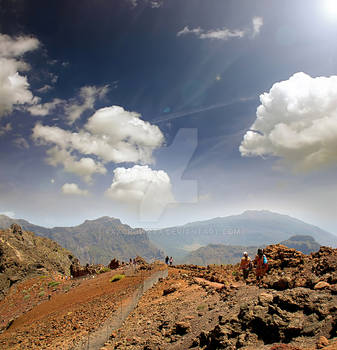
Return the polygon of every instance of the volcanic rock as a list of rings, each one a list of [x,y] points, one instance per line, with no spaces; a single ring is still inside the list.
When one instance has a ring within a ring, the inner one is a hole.
[[[50,273],[58,273],[62,275],[70,275],[70,266],[78,261],[71,252],[63,248],[55,242],[49,239],[37,236],[34,233],[22,230],[20,226],[16,224],[12,224],[10,228],[6,230],[0,230],[0,300],[2,298],[10,286],[29,277],[36,275],[44,275]]]

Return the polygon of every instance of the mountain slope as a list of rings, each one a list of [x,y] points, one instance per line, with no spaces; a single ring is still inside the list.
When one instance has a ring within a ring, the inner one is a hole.
[[[299,236],[293,236],[288,239],[284,241],[280,242],[280,244],[287,246],[287,247],[295,249],[307,255],[313,252],[317,252],[320,248],[320,244],[317,243],[313,237],[309,236],[303,236],[297,235]]]
[[[120,260],[127,260],[138,255],[150,260],[163,258],[163,253],[149,241],[147,234],[144,230],[138,228],[134,229],[121,223],[119,219],[104,217],[94,220],[87,220],[83,223],[77,226],[71,227],[61,227],[47,228],[35,225],[21,219],[12,219],[0,214],[0,228],[6,228],[13,223],[17,223],[27,230],[31,231],[40,236],[47,237],[57,242],[74,253],[79,258],[82,263],[95,263],[108,264],[112,258],[116,258]]]
[[[190,252],[187,256],[183,258],[181,262],[185,264],[192,264],[196,265],[205,266],[212,264],[234,264],[239,263],[244,251],[247,251],[252,260],[255,257],[258,247],[232,246],[228,246],[220,244],[211,244],[204,247],[202,247],[194,251]]]
[[[12,224],[10,229],[4,230],[0,230],[0,299],[8,288],[15,283],[21,281],[26,278],[38,274],[45,275],[43,274],[58,272],[64,275],[70,275],[70,266],[78,261],[71,252],[63,248],[55,242],[46,238],[40,237],[29,231],[23,231],[19,225]]]
[[[247,251],[252,260],[255,256],[258,248],[265,248],[265,246],[254,247],[250,246],[238,246],[218,244],[211,244],[200,248],[189,253],[189,254],[179,261],[180,263],[206,266],[212,264],[234,264],[239,263],[244,251]],[[280,244],[297,250],[308,255],[313,252],[317,252],[320,248],[320,245],[310,236],[299,236],[293,236],[284,241],[280,242]]]
[[[267,211],[247,211],[242,214],[186,224],[178,227],[172,227],[159,230],[148,231],[149,237],[155,244],[161,248],[168,254],[174,256],[179,259],[182,258],[197,247],[205,246],[209,244],[239,245],[244,246],[264,246],[285,240],[294,235],[311,235],[319,244],[337,247],[337,236],[323,230],[317,227],[291,217]]]

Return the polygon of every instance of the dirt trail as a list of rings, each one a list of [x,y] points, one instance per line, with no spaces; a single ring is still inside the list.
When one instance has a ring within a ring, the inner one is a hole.
[[[139,271],[120,280],[114,283],[110,282],[111,277],[116,274],[116,271],[107,272],[94,278],[90,277],[79,285],[66,292],[60,292],[52,296],[51,298],[34,307],[29,311],[17,318],[12,324],[9,329],[0,335],[0,349],[71,349],[85,337],[104,326],[105,323],[118,308],[121,301],[129,298],[142,283],[144,279],[159,270],[162,270],[162,266],[158,266],[154,270],[148,271]]]

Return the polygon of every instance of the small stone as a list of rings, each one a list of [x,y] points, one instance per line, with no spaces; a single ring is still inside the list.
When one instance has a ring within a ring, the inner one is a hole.
[[[330,288],[330,284],[326,282],[322,281],[320,282],[318,282],[314,287],[315,290],[319,290],[326,289]]]
[[[329,345],[329,342],[327,338],[323,336],[320,336],[316,344],[317,349],[320,349],[325,347],[325,346]]]
[[[191,326],[189,322],[185,322],[181,321],[182,322],[177,322],[175,325],[175,332],[180,335],[183,335],[186,334],[189,330],[190,332]]]

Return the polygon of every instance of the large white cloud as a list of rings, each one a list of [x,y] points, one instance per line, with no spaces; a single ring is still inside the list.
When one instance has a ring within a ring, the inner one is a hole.
[[[24,36],[13,38],[7,35],[0,34],[0,113],[0,117],[10,113],[17,106],[27,104],[34,104],[38,102],[38,98],[34,97],[32,93],[26,76],[19,74],[30,69],[29,65],[19,58],[21,56],[27,52],[37,49],[39,45],[39,41],[37,39],[30,37],[24,37]]]
[[[135,206],[139,209],[141,218],[156,219],[160,215],[169,203],[174,203],[175,201],[172,191],[172,186],[168,174],[162,170],[153,170],[147,166],[142,166],[136,165],[131,168],[120,167],[115,169],[113,181],[110,187],[106,192],[106,195],[116,201],[126,203],[132,206]]]
[[[183,35],[192,34],[196,36],[200,39],[211,39],[224,40],[228,40],[232,38],[242,38],[247,36],[256,37],[260,32],[260,30],[263,25],[263,17],[253,17],[252,22],[252,28],[238,29],[229,29],[225,27],[218,29],[213,29],[207,31],[199,27],[192,29],[186,26],[180,31],[177,34],[178,37]]]
[[[279,158],[296,170],[309,170],[337,163],[337,76],[313,78],[303,73],[296,73],[288,80],[274,84],[270,91],[260,96],[261,105],[257,109],[257,119],[245,135],[240,147],[240,151],[243,156],[274,156]]]
[[[69,166],[76,159],[72,154],[77,153],[88,156],[88,155],[96,157],[103,163],[113,162],[118,163],[127,162],[131,162],[135,163],[139,162],[144,164],[153,162],[152,153],[156,148],[161,146],[164,140],[163,135],[158,127],[140,119],[140,114],[133,112],[129,112],[118,106],[111,106],[99,110],[90,117],[84,127],[77,132],[73,132],[54,126],[44,126],[40,124],[36,124],[33,130],[33,138],[38,144],[55,146],[48,151],[48,163],[55,166],[63,163],[65,170],[79,174],[79,171],[74,172],[74,168]],[[103,165],[99,162],[94,162],[97,166],[96,173],[103,173]]]

